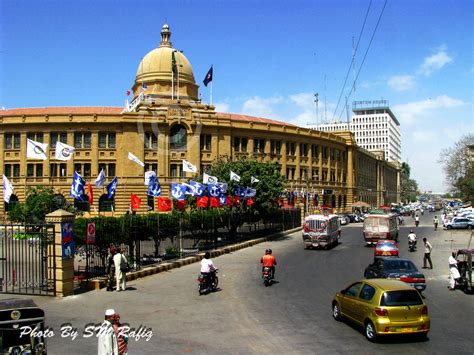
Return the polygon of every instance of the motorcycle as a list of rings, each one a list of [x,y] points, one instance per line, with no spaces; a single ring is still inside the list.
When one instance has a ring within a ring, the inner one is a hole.
[[[272,271],[270,267],[264,267],[262,271],[262,276],[264,283],[264,284],[266,287],[270,285],[271,285],[273,278]]]
[[[410,240],[408,241],[409,251],[411,252],[415,252],[416,250],[416,243],[418,242]]]
[[[200,274],[197,280],[198,282],[198,290],[200,295],[206,294],[217,290],[218,282],[217,271],[216,269],[213,273],[205,274]]]

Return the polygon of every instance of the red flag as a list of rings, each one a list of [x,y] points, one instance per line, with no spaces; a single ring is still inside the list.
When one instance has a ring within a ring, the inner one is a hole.
[[[184,210],[185,208],[185,200],[177,200],[177,209],[180,210]]]
[[[235,196],[234,199],[234,203],[236,206],[240,206],[240,204],[241,200],[239,196]]]
[[[255,203],[253,199],[251,198],[247,198],[246,200],[246,204],[247,206],[251,206]]]
[[[227,199],[226,203],[227,207],[232,207],[234,202],[234,201],[233,197],[229,196],[227,196]]]
[[[164,197],[158,197],[157,200],[157,209],[160,211],[166,212],[167,211],[171,211],[172,207],[172,201],[170,198]]]
[[[130,90],[126,90],[128,91],[126,92],[127,96],[130,96],[131,92]]]
[[[202,197],[198,197],[196,198],[197,206],[201,208],[207,208],[209,200],[210,199],[206,196]]]
[[[91,183],[89,181],[88,186],[88,200],[90,205],[94,204],[93,203],[93,191]]]
[[[211,197],[210,200],[210,207],[220,207],[220,199],[217,197]]]
[[[141,204],[141,199],[136,195],[132,193],[131,194],[131,206],[132,210],[137,209],[139,209]]]

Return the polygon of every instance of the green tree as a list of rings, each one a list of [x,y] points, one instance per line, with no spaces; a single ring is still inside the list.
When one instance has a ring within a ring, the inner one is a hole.
[[[412,201],[410,202],[416,201],[416,197],[418,194],[418,184],[414,179],[410,179],[411,168],[407,162],[402,162],[400,170],[400,179],[401,187],[400,192],[402,201],[407,202]]]
[[[461,138],[458,142],[455,143],[454,147],[442,149],[439,161],[443,166],[447,183],[450,191],[454,194],[459,193],[464,201],[469,201],[474,204],[474,134],[470,133]]]
[[[13,210],[8,212],[8,216],[13,222],[30,223],[34,224],[37,223],[44,223],[45,215],[57,209],[61,208],[73,213],[75,212],[74,207],[68,204],[60,203],[57,198],[57,196],[52,188],[41,186],[27,188],[26,199],[24,203],[17,203]]]

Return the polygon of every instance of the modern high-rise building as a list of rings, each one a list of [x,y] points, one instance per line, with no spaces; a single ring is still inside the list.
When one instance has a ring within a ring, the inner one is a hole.
[[[361,147],[370,151],[383,151],[385,160],[399,162],[401,161],[401,144],[400,123],[389,107],[387,100],[378,100],[376,101],[355,101],[353,104],[353,115],[349,123],[340,122],[334,123],[326,123],[309,126],[313,129],[328,132],[333,132],[349,130],[354,133],[357,144]]]

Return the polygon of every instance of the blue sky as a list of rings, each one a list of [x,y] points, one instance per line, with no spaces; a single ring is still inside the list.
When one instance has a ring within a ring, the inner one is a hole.
[[[0,8],[0,108],[59,106],[122,106],[126,98],[125,92],[132,86],[140,59],[159,44],[161,27],[166,21],[171,28],[173,46],[184,51],[191,64],[204,101],[209,101],[209,91],[201,82],[210,66],[214,64],[213,101],[219,111],[241,113],[287,121],[303,126],[316,120],[313,93],[319,92],[318,121],[345,119],[344,102],[354,77],[351,70],[346,91],[342,89],[353,51],[353,42],[357,42],[370,3],[370,8],[355,59],[355,74],[359,69],[386,0],[344,1],[340,0],[182,1],[46,1],[1,0]],[[469,0],[388,0],[352,93],[347,101],[387,99],[400,122],[402,133],[402,159],[411,165],[413,178],[417,180],[421,189],[441,192],[446,190],[442,168],[437,161],[442,148],[450,147],[465,134],[474,131],[473,1]],[[342,99],[336,112],[336,106],[342,91]]]

